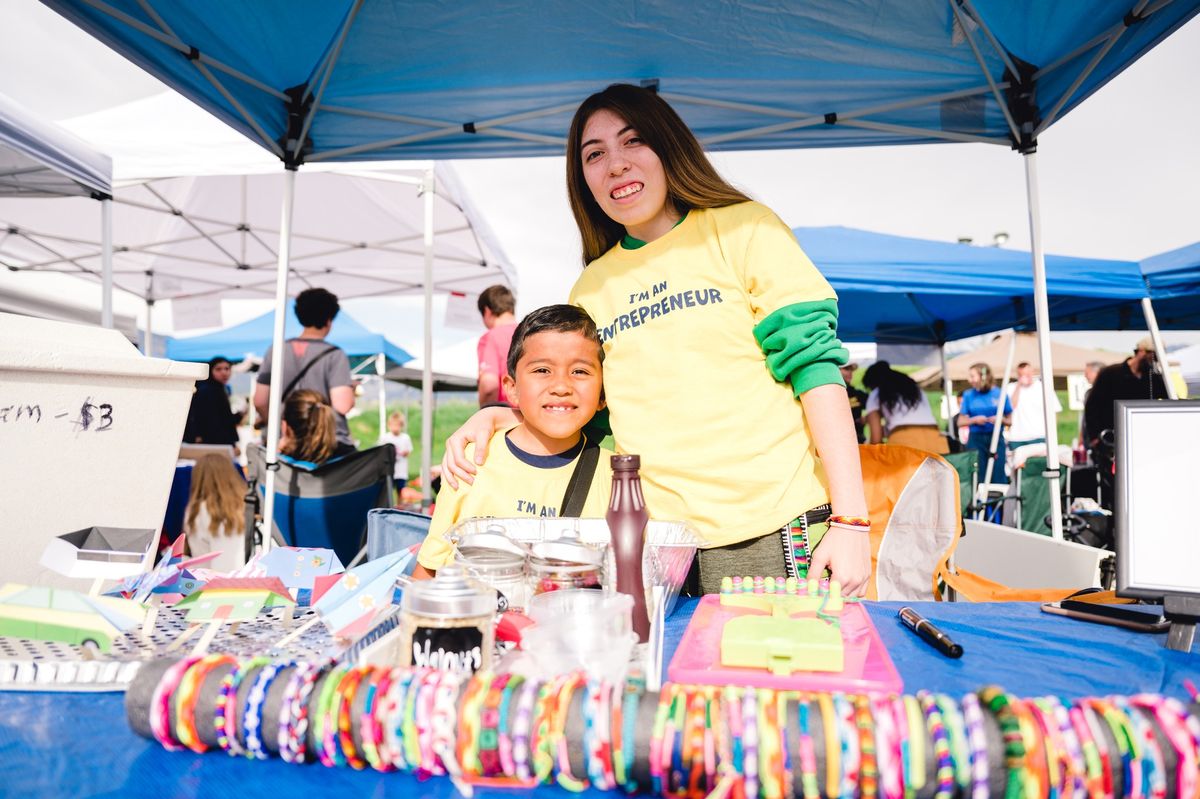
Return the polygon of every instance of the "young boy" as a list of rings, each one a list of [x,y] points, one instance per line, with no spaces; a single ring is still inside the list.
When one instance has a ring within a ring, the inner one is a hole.
[[[603,352],[596,326],[586,312],[574,305],[551,305],[532,312],[523,319],[514,332],[503,381],[505,392],[524,417],[519,425],[497,432],[489,443],[487,463],[480,465],[473,484],[460,483],[458,490],[443,484],[429,532],[418,554],[417,578],[425,576],[452,560],[453,550],[442,534],[463,519],[481,517],[554,517],[559,513],[569,481],[587,441],[581,429],[604,404],[602,385]],[[604,517],[611,488],[611,451],[602,448],[581,517]]]

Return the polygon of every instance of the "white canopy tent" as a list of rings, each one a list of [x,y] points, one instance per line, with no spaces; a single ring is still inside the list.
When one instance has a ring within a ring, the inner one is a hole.
[[[323,286],[344,299],[424,292],[424,363],[432,362],[432,296],[434,292],[476,293],[495,283],[515,285],[515,276],[489,229],[477,215],[449,164],[359,164],[341,169],[249,175],[170,178],[134,182],[116,189],[115,286],[141,297],[146,304],[145,352],[152,351],[152,310],[158,301],[171,299],[173,306],[214,306],[222,298],[273,298],[280,292],[280,281],[291,279],[291,294],[310,286]],[[19,272],[65,272],[85,278],[95,277],[94,263],[105,249],[81,228],[83,209],[69,200],[52,208],[0,199],[0,223],[10,232],[0,243],[0,258]],[[423,391],[424,418],[432,418],[432,378]],[[267,449],[277,450],[277,425],[270,425]],[[432,427],[422,451],[427,462],[432,448]],[[283,314],[276,314],[277,340],[282,340]],[[272,486],[268,486],[267,512],[272,512]],[[282,202],[285,208],[282,221],[275,223]],[[270,407],[277,408],[282,398],[272,396]]]
[[[0,198],[84,197],[99,200],[101,213],[99,259],[100,278],[105,285],[100,322],[106,327],[113,327],[111,288],[111,217],[112,163],[110,158],[58,126],[40,119],[22,106],[4,95],[0,95]],[[13,235],[11,230],[1,230],[0,245]]]

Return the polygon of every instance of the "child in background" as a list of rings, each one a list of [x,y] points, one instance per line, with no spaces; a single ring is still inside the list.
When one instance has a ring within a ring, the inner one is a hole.
[[[387,433],[379,437],[379,444],[391,444],[395,451],[394,483],[396,491],[397,503],[399,503],[400,493],[407,483],[408,473],[408,457],[414,447],[410,436],[405,432],[406,426],[406,418],[402,412],[396,411],[389,415],[387,421]]]
[[[215,551],[220,553],[207,568],[228,573],[245,565],[245,541],[244,536],[246,483],[237,472],[229,458],[218,454],[206,454],[197,460],[192,472],[189,498],[185,513],[183,530],[191,556],[201,556]]]
[[[314,390],[304,389],[291,392],[284,400],[280,433],[279,452],[294,460],[320,465],[334,457],[340,457],[355,451],[352,445],[342,443],[337,440],[335,414],[334,410],[325,397]]]
[[[452,550],[442,533],[463,519],[482,517],[557,517],[568,484],[586,446],[595,446],[581,430],[604,405],[602,379],[603,352],[596,325],[584,310],[570,305],[552,305],[531,312],[516,328],[508,355],[507,372],[503,379],[505,393],[520,410],[523,421],[495,432],[489,444],[490,458],[479,469],[473,484],[461,483],[455,489],[443,483],[427,538],[418,553],[417,577],[426,577],[452,559]],[[602,517],[606,513],[611,487],[611,451],[602,448],[581,516]]]

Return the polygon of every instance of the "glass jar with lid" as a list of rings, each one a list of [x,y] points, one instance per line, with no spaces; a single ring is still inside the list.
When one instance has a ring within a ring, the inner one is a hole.
[[[434,579],[413,581],[406,586],[401,601],[401,665],[411,665],[449,671],[468,676],[476,671],[491,668],[494,645],[493,623],[497,606],[497,595],[495,590],[469,577],[461,564],[449,564],[438,571]]]
[[[530,593],[536,595],[551,591],[582,588],[601,589],[602,585],[604,551],[581,543],[576,537],[562,537],[533,544],[528,562]]]
[[[489,547],[459,545],[454,561],[462,566],[468,575],[498,592],[498,611],[511,610],[523,610],[527,607],[530,594],[526,578],[526,557],[513,552]]]

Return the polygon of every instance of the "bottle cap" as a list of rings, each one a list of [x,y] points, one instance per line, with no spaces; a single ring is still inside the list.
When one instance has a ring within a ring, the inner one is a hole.
[[[611,455],[611,467],[613,471],[627,471],[640,469],[640,456],[632,454]]]
[[[411,583],[405,588],[401,602],[402,609],[408,613],[440,619],[457,619],[493,615],[497,610],[497,592],[469,579],[461,565],[450,564],[440,568],[433,580],[418,580]]]

